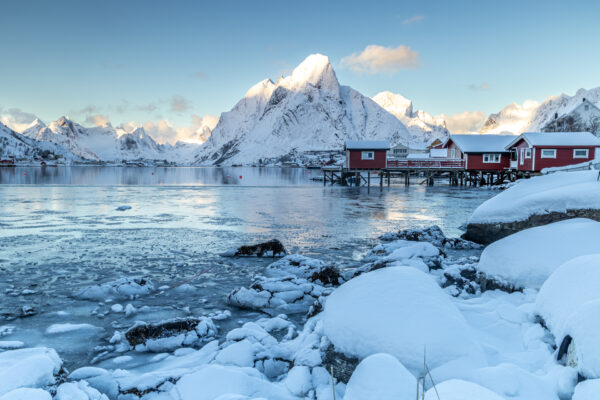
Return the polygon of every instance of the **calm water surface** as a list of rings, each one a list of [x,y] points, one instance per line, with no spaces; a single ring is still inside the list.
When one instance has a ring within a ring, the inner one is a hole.
[[[97,354],[93,347],[107,344],[114,331],[125,329],[137,320],[154,321],[178,316],[195,315],[226,309],[225,296],[235,287],[246,285],[267,266],[270,260],[222,258],[219,253],[243,244],[278,238],[293,252],[325,259],[342,267],[355,266],[363,253],[371,247],[382,233],[403,229],[438,224],[450,236],[460,235],[460,227],[475,207],[495,193],[486,189],[454,188],[443,185],[428,187],[422,185],[361,188],[326,186],[310,179],[321,174],[316,170],[265,168],[212,168],[18,167],[0,169],[0,340],[22,340],[28,345],[44,345],[56,348],[70,367],[86,364]],[[145,276],[157,285],[172,285],[189,280],[189,291],[171,291],[130,301],[114,300],[146,309],[132,317],[111,313],[101,318],[90,314],[92,310],[107,311],[111,304],[74,299],[72,293],[84,287],[117,279],[124,276]],[[99,328],[56,335],[45,333],[46,327],[56,323],[87,323]],[[234,310],[234,318],[219,323],[223,332],[259,314]],[[23,306],[32,307],[37,314],[26,318],[15,318]],[[117,211],[118,206],[131,206],[127,211]],[[28,289],[36,293],[19,294]]]

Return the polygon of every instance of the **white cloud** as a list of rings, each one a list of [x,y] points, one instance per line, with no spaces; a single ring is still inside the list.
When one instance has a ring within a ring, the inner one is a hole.
[[[210,115],[206,115],[202,117],[192,113],[190,126],[183,126],[175,127],[168,119],[164,119],[157,121],[147,121],[142,123],[138,123],[133,121],[121,124],[121,128],[128,132],[130,132],[139,126],[143,127],[146,133],[159,143],[163,143],[167,142],[174,144],[178,141],[200,144],[207,140],[218,121],[218,117]]]
[[[467,133],[479,132],[483,126],[487,118],[486,114],[481,111],[466,111],[461,113],[450,115],[441,114],[435,118],[443,118],[446,122],[446,125],[449,131],[454,134]]]
[[[105,115],[100,114],[97,114],[93,115],[88,115],[85,120],[84,123],[89,124],[96,126],[104,126],[111,123],[110,122],[109,117]]]
[[[36,118],[34,114],[26,112],[18,108],[12,108],[4,110],[0,110],[0,121],[5,125],[11,129],[17,132],[21,132],[29,126]]]
[[[372,74],[381,73],[388,73],[392,74],[402,69],[418,68],[420,61],[419,53],[409,47],[404,45],[400,45],[396,47],[387,47],[376,45],[369,45],[361,52],[354,53],[344,57],[341,60],[341,66],[348,68],[360,73],[368,73]]]
[[[403,20],[402,23],[403,25],[407,25],[415,23],[422,21],[425,17],[424,15],[416,15],[412,16]]]

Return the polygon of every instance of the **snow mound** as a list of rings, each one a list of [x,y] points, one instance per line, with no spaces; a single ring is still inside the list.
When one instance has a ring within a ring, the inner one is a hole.
[[[0,400],[53,400],[50,394],[44,390],[40,389],[23,388],[19,388],[9,392],[4,395],[0,395]]]
[[[468,224],[477,224],[522,221],[527,219],[531,216],[545,214],[552,212],[564,212],[568,210],[585,209],[600,209],[600,185],[597,181],[598,171],[578,171],[576,172],[558,172],[521,181],[483,203],[476,209],[468,220]]]
[[[54,377],[60,370],[62,365],[62,361],[54,349],[40,347],[38,348],[32,348],[13,350],[0,353],[0,395],[3,395],[14,389],[25,387],[35,388],[52,384],[56,381]]]
[[[425,400],[435,400],[439,399],[448,400],[504,400],[504,398],[488,389],[475,383],[456,379],[443,382],[428,390],[425,396]]]
[[[413,268],[399,267],[391,267],[364,274],[347,282],[334,291],[326,300],[323,318],[324,332],[338,350],[362,358],[376,353],[385,352],[394,356],[415,375],[422,371],[423,354],[426,349],[428,363],[432,369],[451,360],[466,358],[479,360],[482,356],[482,352],[478,344],[474,342],[471,330],[451,299],[430,276]]]
[[[579,383],[576,387],[573,395],[572,400],[594,400],[598,399],[598,393],[600,393],[600,379],[594,379],[592,380],[587,380]]]
[[[578,308],[591,301],[600,300],[600,253],[576,258],[559,266],[543,284],[536,298],[536,312],[543,317],[547,326],[556,336],[564,337],[564,324],[568,319]]]
[[[364,359],[357,367],[353,373],[347,385],[344,400],[368,400],[372,399],[385,400],[413,400],[415,397],[416,379],[396,358],[388,354],[382,353],[378,353],[370,356]]]
[[[135,297],[149,294],[154,291],[154,285],[151,281],[144,278],[121,278],[117,280],[98,285],[85,288],[75,293],[75,297],[90,300],[105,300],[112,297],[121,298],[133,298]]]
[[[61,384],[57,389],[56,395],[54,400],[108,400],[108,397],[105,395],[100,393],[97,389],[90,387],[88,383],[84,381],[77,382],[70,382]]]
[[[563,263],[576,257],[597,252],[600,233],[600,223],[586,219],[571,219],[521,231],[499,240],[486,247],[481,256],[479,264],[479,270],[490,276],[497,277],[524,288],[540,288],[549,276]]]
[[[258,371],[247,368],[231,367],[226,367],[218,365],[206,365],[196,372],[182,377],[175,386],[181,400],[213,400],[225,395],[231,395],[229,398],[237,398],[232,396],[237,395],[252,397],[263,397],[271,399],[295,399],[283,386],[272,383],[265,379]]]
[[[301,278],[324,285],[330,284],[337,285],[341,283],[342,279],[338,270],[334,267],[329,265],[323,261],[313,258],[300,255],[288,255],[266,267],[265,274],[267,277],[278,278],[282,278],[291,276]]]

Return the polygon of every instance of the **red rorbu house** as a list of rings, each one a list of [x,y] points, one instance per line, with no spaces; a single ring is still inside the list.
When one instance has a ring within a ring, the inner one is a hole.
[[[545,168],[559,167],[583,163],[592,160],[596,157],[600,157],[600,139],[589,132],[526,132],[514,139],[506,148],[512,152],[512,168],[521,171],[540,171]]]
[[[443,144],[443,148],[448,149],[448,159],[463,160],[465,165],[465,170],[489,171],[500,171],[510,168],[511,152],[506,147],[512,140],[515,136],[511,135],[476,134],[464,134],[460,135],[450,135]]]
[[[383,169],[387,168],[387,153],[390,148],[388,141],[346,141],[344,149],[346,154],[346,169],[359,169],[363,170],[370,169]]]

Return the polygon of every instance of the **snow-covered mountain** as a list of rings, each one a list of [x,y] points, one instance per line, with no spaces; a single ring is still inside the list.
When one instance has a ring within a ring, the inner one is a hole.
[[[166,160],[171,162],[188,163],[193,152],[198,146],[193,144],[185,143],[178,143],[175,147],[168,144],[159,144],[149,135],[145,131],[143,127],[113,127],[109,124],[88,128],[82,126],[69,118],[64,116],[46,126],[42,121],[36,120],[26,129],[22,132],[23,136],[37,140],[56,143],[68,149],[74,154],[86,160],[93,161],[116,162],[144,159],[149,160]]]
[[[25,136],[14,131],[0,122],[0,159],[14,159],[20,161],[34,161],[34,159],[53,160],[60,159],[64,162],[69,164],[75,161],[81,161],[81,159],[62,145],[47,141],[40,141]]]
[[[252,163],[262,159],[282,159],[289,155],[311,150],[341,150],[346,140],[379,139],[387,140],[392,144],[414,141],[426,142],[429,137],[411,133],[401,121],[372,100],[349,87],[340,85],[327,56],[316,54],[308,57],[288,76],[275,83],[268,78],[253,86],[231,111],[222,114],[210,137],[201,147],[196,156],[196,163],[202,165],[219,164]]]
[[[384,109],[398,118],[408,129],[411,134],[411,141],[416,142],[430,142],[437,138],[445,138],[450,134],[446,126],[445,120],[439,117],[435,117],[424,111],[420,110],[414,111],[412,101],[399,94],[395,94],[388,91],[377,93],[372,99]]]
[[[522,105],[512,103],[497,113],[490,115],[481,131],[483,133],[491,133],[510,132],[516,134],[527,131],[585,130],[600,133],[600,87],[588,90],[584,89],[578,90],[575,95],[571,96],[564,94],[550,97],[540,104],[532,101],[526,102]]]

